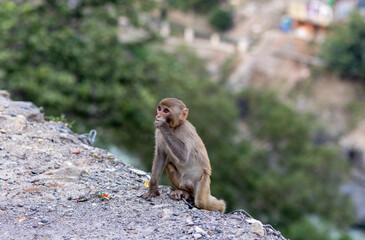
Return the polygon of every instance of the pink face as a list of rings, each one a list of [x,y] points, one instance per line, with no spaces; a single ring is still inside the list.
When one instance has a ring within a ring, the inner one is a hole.
[[[169,109],[165,106],[158,105],[156,111],[156,119],[161,118],[166,119],[164,120],[168,120],[170,115],[171,114]]]

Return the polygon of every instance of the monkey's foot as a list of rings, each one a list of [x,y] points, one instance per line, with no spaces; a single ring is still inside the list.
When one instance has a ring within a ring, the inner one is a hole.
[[[175,190],[171,192],[170,197],[172,199],[177,200],[181,200],[183,197],[185,200],[189,200],[191,196],[190,195],[187,191],[181,190]]]
[[[145,199],[150,199],[152,198],[160,195],[159,191],[150,191],[146,193],[145,193],[142,195],[140,196]]]

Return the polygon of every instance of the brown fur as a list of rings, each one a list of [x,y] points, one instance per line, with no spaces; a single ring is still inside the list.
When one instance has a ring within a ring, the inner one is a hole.
[[[225,201],[217,199],[210,194],[210,183],[211,167],[208,155],[205,147],[195,128],[186,118],[188,114],[188,110],[183,102],[174,98],[166,98],[161,101],[157,107],[157,113],[155,123],[156,128],[155,135],[155,155],[153,164],[149,191],[141,197],[147,198],[159,195],[158,188],[158,182],[164,167],[166,171],[169,181],[176,189],[171,195],[172,198],[182,198],[188,199],[190,195],[194,197],[195,205],[199,208],[210,210],[217,210],[223,214],[225,210]]]

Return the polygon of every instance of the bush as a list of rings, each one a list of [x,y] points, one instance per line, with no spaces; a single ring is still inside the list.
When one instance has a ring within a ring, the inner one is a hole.
[[[364,41],[365,37],[365,22],[359,12],[354,12],[346,22],[339,26],[335,27],[322,46],[320,55],[325,61],[327,68],[343,77],[346,77],[363,80],[365,84],[365,45]]]
[[[209,18],[209,22],[211,26],[215,29],[219,31],[226,31],[230,29],[233,25],[233,14],[231,10],[226,10],[219,8],[217,8],[213,10]]]

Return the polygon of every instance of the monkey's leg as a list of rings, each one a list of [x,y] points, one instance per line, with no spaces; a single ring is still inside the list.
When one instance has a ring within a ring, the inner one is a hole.
[[[212,196],[210,192],[210,179],[209,175],[205,174],[203,174],[202,179],[197,183],[195,193],[195,205],[199,208],[208,210],[212,211],[216,210],[220,212],[220,213],[224,213],[225,209],[225,203],[223,200],[219,200]]]
[[[172,163],[167,163],[165,166],[168,178],[170,182],[174,187],[177,190],[172,191],[170,195],[171,198],[175,200],[180,200],[183,198],[187,200],[190,198],[190,195],[188,191],[183,190],[179,189],[181,175],[176,168]]]

